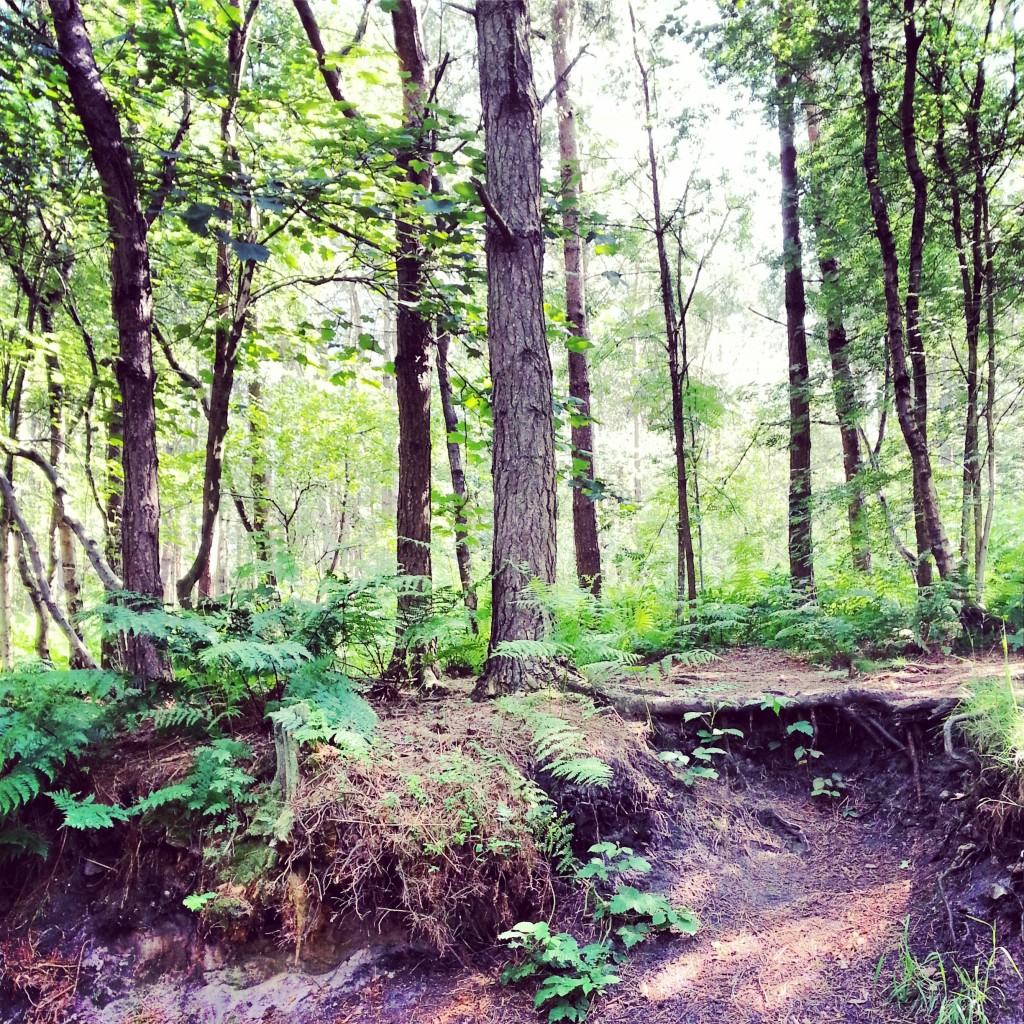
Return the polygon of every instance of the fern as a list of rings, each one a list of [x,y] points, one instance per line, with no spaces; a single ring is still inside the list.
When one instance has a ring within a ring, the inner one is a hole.
[[[9,772],[0,778],[0,818],[8,817],[35,797],[39,795],[43,788],[44,777],[40,768],[24,763],[16,763]],[[47,768],[52,766],[47,762]]]
[[[148,717],[157,731],[186,731],[192,729],[201,724],[210,724],[208,712],[201,708],[184,704],[174,704],[169,706],[155,709],[148,713]]]
[[[45,859],[49,850],[49,845],[45,838],[33,830],[23,827],[0,829],[0,863],[13,859],[21,854],[28,853]]]
[[[542,770],[554,777],[584,786],[608,788],[614,773],[607,764],[587,752],[585,738],[582,732],[566,720],[535,707],[538,701],[545,697],[535,694],[528,697],[503,697],[498,700],[498,710],[522,720],[531,731],[531,744]],[[583,703],[585,710],[595,714],[594,706]]]
[[[153,791],[133,805],[129,810],[133,815],[146,813],[177,802],[185,802],[192,798],[194,791],[193,782],[187,781]]]
[[[79,756],[93,743],[109,735],[115,725],[119,698],[126,696],[123,680],[114,673],[102,671],[58,671],[39,666],[3,674],[0,678],[0,821],[10,818],[41,793],[45,784],[55,780],[66,762]]]
[[[544,659],[548,660],[557,658],[571,652],[567,652],[564,646],[549,640],[520,639],[500,642],[494,649],[494,654],[498,656],[518,660]]]
[[[120,807],[95,803],[95,794],[90,794],[84,797],[76,797],[67,790],[49,791],[47,795],[64,817],[62,827],[83,830],[93,830],[109,828],[117,823],[125,820],[130,816],[130,812]]]

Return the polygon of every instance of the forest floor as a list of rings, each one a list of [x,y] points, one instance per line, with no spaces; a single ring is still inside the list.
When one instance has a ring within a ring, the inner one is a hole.
[[[854,729],[814,766],[740,758],[737,772],[697,786],[673,818],[666,838],[650,856],[655,869],[647,885],[698,912],[703,927],[695,938],[662,938],[639,950],[619,971],[622,980],[587,1018],[595,1024],[806,1024],[899,1022],[919,1019],[887,998],[909,918],[914,949],[946,951],[951,945],[939,880],[958,850],[953,823],[961,793],[946,789],[949,765],[932,745],[933,757],[924,751],[913,781],[905,758],[865,743],[861,734]],[[969,658],[927,657],[861,675],[823,670],[773,650],[732,650],[708,666],[676,669],[652,687],[621,680],[603,689],[620,711],[671,711],[751,704],[778,694],[799,706],[826,707],[852,697],[852,705],[889,706],[894,712],[953,708],[973,680],[1004,677],[1008,665],[1000,653]],[[538,1021],[527,991],[501,988],[494,981],[501,959],[467,968],[431,970],[416,962],[380,977],[323,1020],[341,1024],[408,1021],[411,1008],[421,1024],[521,1024]],[[956,907],[958,955],[983,959],[991,952],[990,934],[967,921],[966,913],[992,914],[984,896],[994,864],[978,867],[962,886],[963,906]],[[996,964],[989,1020],[1008,1022],[1024,1020],[1024,1003],[1011,972]],[[846,787],[842,804],[811,797],[811,776],[841,770]],[[1002,974],[1008,1000],[1000,1011],[996,989]],[[1013,660],[1008,667],[1016,681],[1024,674],[1024,661]]]
[[[645,731],[659,749],[692,750],[697,710],[744,731],[742,742],[725,737],[720,777],[685,787],[667,771],[651,777],[664,796],[661,836],[646,852],[654,871],[636,884],[695,910],[702,924],[696,937],[663,935],[637,948],[617,972],[621,978],[586,1018],[594,1024],[832,1024],[891,1024],[918,1019],[888,998],[906,927],[916,953],[953,952],[966,967],[985,963],[993,942],[985,922],[1000,918],[999,938],[1024,971],[1024,934],[1019,935],[1024,848],[1015,864],[991,857],[964,768],[945,755],[941,723],[975,680],[1007,675],[1003,656],[921,659],[852,678],[770,650],[735,650],[706,666],[676,669],[651,684],[622,680],[601,690],[632,724],[600,716],[607,749],[641,743]],[[533,985],[504,988],[496,980],[509,955],[502,947],[443,960],[392,938],[391,944],[359,949],[339,964],[329,958],[294,968],[287,950],[248,956],[227,950],[218,963],[154,977],[143,986],[130,984],[112,1001],[79,1003],[80,1015],[62,1018],[104,1024],[363,1024],[534,1024],[545,1018],[532,1008]],[[488,705],[469,705],[457,680],[448,694],[380,723],[386,737],[400,737],[413,752],[424,747],[413,731],[422,728],[442,750],[490,730]],[[991,974],[990,1024],[1024,1024],[1024,990],[1000,955]],[[800,761],[792,751],[803,735],[787,735],[786,722],[810,716],[821,758]],[[812,796],[813,777],[841,773],[840,798]],[[578,924],[579,907],[560,906],[552,929]],[[101,977],[115,953],[88,954]],[[783,714],[759,706],[775,697],[788,700]],[[1024,673],[1024,661],[1008,665],[1015,681]],[[136,951],[155,939],[142,937],[125,946]],[[186,941],[174,930],[168,943],[183,947]]]

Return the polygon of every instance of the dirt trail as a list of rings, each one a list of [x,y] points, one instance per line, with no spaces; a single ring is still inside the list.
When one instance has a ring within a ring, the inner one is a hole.
[[[703,927],[695,938],[662,938],[641,948],[620,970],[621,980],[587,1017],[595,1024],[830,1024],[895,1024],[912,1016],[886,999],[906,918],[911,917],[918,941],[931,940],[930,949],[944,949],[936,882],[944,860],[937,858],[952,821],[939,810],[942,766],[924,764],[925,792],[921,802],[906,757],[866,742],[863,732],[849,730],[842,745],[809,766],[777,758],[769,770],[741,757],[737,776],[699,784],[679,807],[666,840],[652,856],[654,874],[641,883],[697,910]],[[920,744],[937,741],[933,713],[951,708],[966,694],[969,681],[1002,676],[1007,668],[1001,656],[923,661],[851,679],[847,673],[827,672],[775,651],[733,651],[714,664],[696,669],[680,668],[652,688],[620,682],[609,695],[617,708],[678,722],[686,709],[744,706],[776,693],[806,707],[863,701],[933,724],[916,728]],[[427,978],[419,967],[365,990],[336,1022],[406,1022],[411,1005],[422,1024],[523,1023],[544,1020],[530,1008],[529,990],[509,991],[496,986],[493,973],[466,970]],[[839,800],[811,796],[811,777],[841,770],[845,787]],[[1009,668],[1017,680],[1024,666],[1016,659]]]
[[[796,702],[810,704],[840,701],[851,694],[866,697],[897,710],[918,708],[936,710],[952,706],[966,695],[968,683],[986,678],[1001,678],[1008,669],[1018,682],[1024,675],[1024,660],[1015,655],[1007,664],[1001,654],[985,653],[970,657],[926,657],[891,668],[883,668],[867,673],[852,673],[846,669],[833,671],[814,666],[797,657],[768,649],[732,649],[710,664],[693,667],[676,666],[671,673],[652,682],[639,673],[600,685],[609,702],[626,716],[670,715],[727,704],[742,705],[758,702],[773,695],[784,696]]]
[[[644,884],[670,894],[673,900],[695,908],[703,926],[695,939],[663,938],[649,945],[619,971],[623,979],[587,1018],[597,1024],[628,1022],[711,1024],[825,1024],[830,1021],[881,1022],[902,1020],[886,1001],[875,971],[880,957],[893,952],[920,881],[912,831],[898,836],[893,824],[857,797],[863,781],[850,779],[851,806],[863,804],[862,818],[842,818],[838,808],[820,806],[802,791],[759,778],[740,791],[709,785],[686,824],[674,823],[670,839],[653,858],[656,873]],[[528,993],[501,991],[489,975],[465,971],[427,981],[417,971],[368,989],[337,1021],[406,1021],[408,1005],[416,1003],[416,1021],[425,1024],[469,1024],[473,1022],[535,1022],[543,1019],[530,1010]]]

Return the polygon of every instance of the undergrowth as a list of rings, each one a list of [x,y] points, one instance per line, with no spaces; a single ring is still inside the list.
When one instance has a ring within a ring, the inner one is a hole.
[[[1005,948],[997,943],[995,925],[977,921],[990,930],[990,941],[985,953],[969,967],[952,955],[934,951],[921,958],[912,951],[909,940],[909,918],[906,918],[897,953],[897,961],[887,990],[890,1000],[931,1024],[989,1024],[1006,1005],[1006,999],[998,980],[1000,969],[1007,970],[1020,979],[1020,970]],[[884,969],[884,957],[876,967],[876,977],[880,977]]]
[[[609,987],[621,982],[614,969],[626,960],[628,952],[658,932],[674,931],[691,936],[698,930],[698,919],[687,908],[675,907],[663,896],[639,890],[621,880],[625,875],[649,873],[651,865],[645,858],[635,855],[633,849],[606,842],[592,845],[588,862],[575,871],[576,880],[586,886],[590,941],[583,945],[575,935],[565,932],[553,933],[548,921],[521,921],[500,936],[510,949],[525,954],[525,958],[506,967],[500,978],[504,985],[532,979],[539,981],[534,998],[535,1007],[548,1015],[548,1021],[585,1021],[594,1001],[604,995]]]

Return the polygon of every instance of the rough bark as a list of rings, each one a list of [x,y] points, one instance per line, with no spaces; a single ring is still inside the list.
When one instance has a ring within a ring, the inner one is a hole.
[[[556,0],[552,9],[552,44],[559,141],[564,266],[567,322],[574,337],[589,342],[586,302],[585,256],[580,234],[579,212],[582,192],[582,176],[578,148],[575,114],[569,83],[570,63],[567,50],[575,11],[575,0]],[[586,492],[595,478],[594,457],[594,438],[588,361],[585,352],[570,346],[568,358],[570,396],[573,400],[571,432],[571,447],[573,463],[572,514],[577,577],[581,586],[599,596],[601,588],[601,561],[595,500]]]
[[[474,634],[478,632],[478,624],[476,618],[477,596],[472,577],[472,560],[468,540],[468,520],[465,510],[470,500],[460,445],[451,436],[458,433],[460,426],[455,407],[448,365],[449,337],[444,331],[438,330],[436,338],[437,359],[436,364],[441,404],[447,436],[446,444],[453,490],[456,500],[454,516],[456,559],[465,604],[469,614],[470,629]]]
[[[154,394],[155,390],[151,334],[153,303],[146,219],[141,206],[134,172],[115,110],[101,80],[78,0],[49,0],[60,56],[66,71],[72,101],[83,127],[103,189],[111,245],[112,307],[118,330],[118,354],[116,374],[121,395],[125,442],[122,447],[124,490],[122,525],[122,553],[124,584],[129,592],[140,596],[144,604],[159,604],[163,594],[159,557],[159,502]],[[169,668],[149,637],[134,635],[127,638],[128,669],[145,681],[166,678]]]
[[[921,430],[923,416],[927,415],[926,375],[914,385],[908,372],[900,290],[897,252],[888,211],[888,203],[881,187],[878,151],[880,101],[874,79],[874,63],[868,0],[859,0],[860,73],[866,119],[864,162],[867,187],[883,264],[887,340],[892,366],[895,405],[900,426],[911,457],[915,486],[915,507],[924,526],[930,548],[941,577],[950,578],[955,570],[941,517],[925,432]],[[906,154],[916,153],[913,102],[917,57],[920,42],[913,17],[913,0],[906,0],[907,16],[905,23],[906,57],[904,97],[901,106],[901,124]],[[920,285],[920,250],[913,247],[911,262],[917,264],[908,275],[908,336],[912,325],[917,345],[921,341],[916,317]],[[922,230],[925,195],[919,178],[915,184],[915,206],[914,225]],[[927,562],[926,556],[919,566],[918,583],[923,586],[922,574]],[[921,350],[914,370],[917,378],[923,354]]]
[[[541,639],[544,625],[540,608],[529,597],[526,589],[532,577],[549,584],[554,581],[556,558],[556,490],[552,372],[546,336],[543,302],[543,245],[540,208],[540,160],[539,105],[534,85],[529,42],[529,12],[526,0],[493,0],[476,8],[481,99],[486,142],[486,189],[480,192],[487,211],[486,246],[488,293],[488,341],[492,382],[494,525],[492,567],[492,626],[488,658],[477,692],[483,694],[522,688],[546,667],[498,653],[503,642]]]
[[[822,282],[822,293],[825,305],[826,335],[832,373],[832,394],[839,426],[844,468],[844,477],[848,494],[847,508],[852,562],[856,570],[870,573],[872,564],[866,505],[860,476],[864,467],[858,429],[858,420],[861,407],[851,369],[848,347],[849,342],[838,298],[840,279],[838,258],[827,252],[824,221],[819,212],[814,218],[815,245]],[[809,104],[805,107],[809,145],[812,150],[818,142],[821,113],[817,105]]]
[[[795,120],[792,75],[786,74],[777,78],[777,105],[782,187],[781,199],[784,282],[789,372],[789,486],[788,549],[791,579],[795,588],[809,594],[814,592],[812,518],[811,509],[811,426],[809,377],[806,336],[806,305],[800,232],[799,197],[799,181],[796,163]]]
[[[687,609],[687,617],[691,616],[696,598],[696,574],[689,501],[686,424],[684,410],[684,386],[687,369],[680,342],[680,320],[676,311],[672,277],[667,248],[669,226],[663,213],[660,192],[660,179],[654,140],[649,70],[641,57],[638,44],[635,17],[630,6],[634,56],[640,75],[644,105],[648,155],[648,171],[651,183],[654,220],[653,228],[658,260],[660,293],[665,324],[671,403],[671,413],[676,471],[677,511],[676,525],[677,553],[677,607],[680,613]]]
[[[430,317],[421,309],[427,278],[426,253],[420,238],[421,228],[414,220],[400,218],[396,224],[396,277],[397,293],[395,374],[399,438],[396,522],[397,536],[397,564],[399,574],[416,578],[417,584],[403,589],[398,598],[398,639],[389,672],[405,676],[407,655],[411,655],[413,681],[420,681],[423,670],[421,651],[407,651],[401,634],[428,607],[431,572],[431,352],[434,337]],[[391,12],[394,42],[403,78],[403,126],[414,141],[396,154],[398,165],[418,195],[429,195],[431,183],[430,148],[422,126],[428,94],[426,62],[416,10],[412,0],[397,0]]]

